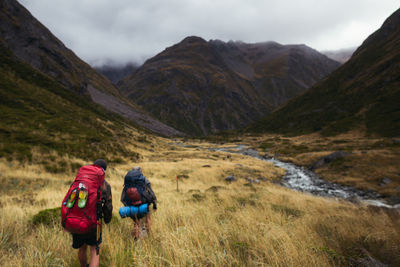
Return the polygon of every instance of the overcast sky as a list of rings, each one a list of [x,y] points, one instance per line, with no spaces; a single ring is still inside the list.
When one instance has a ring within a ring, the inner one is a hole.
[[[17,0],[22,4],[40,21],[68,47],[89,64],[98,66],[108,62],[123,64],[130,62],[140,63],[190,35],[200,36],[207,40],[218,39],[225,41],[238,40],[249,43],[269,41],[274,41],[284,44],[305,44],[318,50],[331,50],[359,46],[366,37],[381,26],[385,19],[400,7],[399,0]]]

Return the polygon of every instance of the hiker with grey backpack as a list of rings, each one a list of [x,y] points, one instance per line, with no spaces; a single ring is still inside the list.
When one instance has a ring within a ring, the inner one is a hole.
[[[135,240],[141,238],[141,222],[145,219],[145,226],[147,234],[150,230],[151,224],[150,205],[153,204],[153,210],[157,210],[157,199],[155,194],[152,189],[150,181],[144,176],[140,167],[135,167],[127,173],[124,179],[124,185],[121,196],[121,202],[125,205],[120,210],[120,215],[122,218],[129,217],[132,219],[134,224],[132,234]]]

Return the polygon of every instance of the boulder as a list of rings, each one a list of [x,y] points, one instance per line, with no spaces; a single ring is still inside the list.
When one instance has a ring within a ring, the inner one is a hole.
[[[400,204],[400,197],[395,196],[391,196],[390,198],[389,196],[388,202],[389,204],[394,205]]]
[[[246,176],[245,180],[250,183],[253,183],[253,180],[251,178],[247,177]]]
[[[390,178],[386,177],[384,177],[380,184],[381,187],[387,185],[391,183],[392,181]]]
[[[349,155],[350,153],[342,151],[336,151],[326,156],[321,158],[317,161],[313,163],[309,169],[312,170],[314,170],[323,166],[324,165],[329,163],[337,159],[343,158]]]
[[[232,176],[228,176],[224,179],[226,180],[224,181],[231,182],[237,181],[237,178],[235,176],[231,175]]]
[[[257,151],[253,149],[248,149],[241,152],[243,153],[241,154],[254,157],[258,157],[259,155]]]
[[[394,142],[392,143],[396,144],[400,144],[400,139],[399,138],[395,138],[391,140]]]
[[[267,160],[269,159],[273,159],[272,158],[269,154],[265,154],[261,157]]]

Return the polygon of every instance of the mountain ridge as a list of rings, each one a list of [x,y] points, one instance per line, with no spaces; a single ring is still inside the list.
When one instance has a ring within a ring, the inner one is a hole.
[[[381,28],[370,35],[354,53],[351,59],[322,81],[303,94],[290,101],[274,113],[248,128],[249,131],[260,132],[266,131],[299,134],[319,131],[323,134],[331,135],[341,133],[357,128],[364,129],[367,133],[388,136],[400,136],[400,112],[398,106],[400,99],[400,46],[400,8],[386,19]]]
[[[157,55],[149,59],[131,75],[117,83],[123,95],[142,107],[160,120],[184,132],[195,135],[203,135],[223,130],[235,129],[246,125],[266,115],[279,105],[301,92],[336,68],[339,64],[316,51],[303,45],[284,46],[274,42],[270,42],[254,44],[246,44],[242,42],[230,42],[226,43],[218,40],[207,41],[200,37],[190,36],[185,38],[179,43],[167,48]]]

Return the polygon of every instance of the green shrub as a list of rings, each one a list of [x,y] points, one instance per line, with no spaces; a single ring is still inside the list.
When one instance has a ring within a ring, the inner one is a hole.
[[[206,198],[204,194],[198,193],[196,193],[192,195],[192,199],[190,200],[197,202],[198,202],[202,201]]]
[[[274,146],[274,143],[266,142],[264,143],[263,143],[258,147],[261,149],[265,151],[266,150]]]
[[[184,174],[181,174],[177,175],[177,178],[180,179],[187,179],[190,177],[188,175]]]
[[[46,226],[53,226],[61,222],[61,207],[57,207],[57,208],[50,209],[46,209],[41,211],[32,217],[32,224],[36,226],[40,224],[42,224]]]

